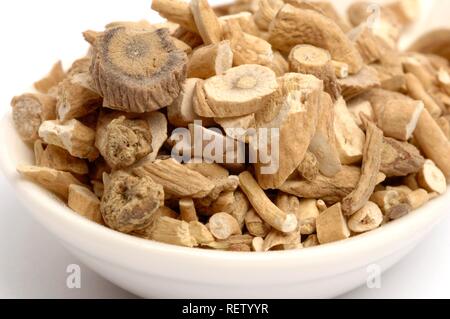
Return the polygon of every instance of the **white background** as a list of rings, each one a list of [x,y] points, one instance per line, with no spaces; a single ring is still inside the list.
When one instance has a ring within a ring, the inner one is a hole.
[[[46,73],[51,65],[58,59],[62,59],[66,66],[70,66],[70,61],[83,55],[88,48],[81,36],[81,32],[88,29],[101,30],[106,23],[119,20],[132,20],[147,19],[151,22],[159,22],[159,17],[150,11],[150,0],[68,0],[64,1],[50,0],[13,0],[15,1],[0,1],[0,116],[8,111],[11,97],[27,90],[33,82]],[[49,234],[28,215],[25,208],[21,206],[4,178],[0,177],[0,298],[133,298],[134,296],[111,284],[81,264],[82,272],[82,288],[71,290],[66,287],[66,267],[70,264],[79,264],[78,260],[67,253],[54,237]],[[383,276],[381,289],[360,288],[344,296],[350,298],[450,298],[450,219],[447,219],[410,255]],[[427,26],[438,26],[450,13],[450,1],[438,0],[438,7]],[[216,3],[221,1],[210,1]]]

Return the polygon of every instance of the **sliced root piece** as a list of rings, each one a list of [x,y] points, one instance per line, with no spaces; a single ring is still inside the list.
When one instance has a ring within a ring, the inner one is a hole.
[[[427,191],[423,189],[417,189],[417,190],[410,192],[412,193],[407,194],[407,203],[411,206],[413,210],[417,209],[423,206],[428,202],[430,201],[430,197]]]
[[[378,126],[382,129],[385,136],[394,138],[401,141],[408,141],[411,137],[416,128],[420,116],[424,108],[424,104],[420,101],[408,101],[403,99],[393,100],[395,99],[387,101],[384,108],[383,115],[378,121]]]
[[[167,113],[169,121],[172,125],[184,127],[193,122],[202,118],[194,113],[193,100],[197,83],[201,82],[201,80],[197,78],[188,78],[184,83],[181,90],[180,94],[176,100],[167,108]]]
[[[99,224],[103,224],[103,219],[100,210],[100,200],[87,188],[83,186],[73,184],[69,186],[68,197],[68,206],[73,210],[82,216],[87,218]]]
[[[190,231],[190,224],[184,221],[177,220],[169,217],[163,216],[156,220],[151,232],[150,238],[159,242],[175,245],[187,247],[193,247],[198,245],[197,241]]]
[[[383,134],[381,130],[376,127],[373,123],[369,122],[366,132],[366,140],[363,157],[361,176],[356,188],[347,196],[343,200],[342,205],[342,209],[345,215],[352,215],[364,206],[368,201],[375,188],[378,183],[378,175],[381,163],[381,159],[383,139]]]
[[[441,195],[445,193],[447,189],[447,184],[446,179],[444,175],[440,169],[431,161],[427,160],[419,172],[418,171],[417,179],[419,186],[420,186],[430,192],[435,192]]]
[[[147,161],[151,162],[155,161],[158,155],[160,150],[166,141],[168,137],[168,124],[166,116],[160,112],[153,112],[143,117],[143,118],[147,123],[150,130],[151,140],[151,152],[137,163],[138,166],[142,162]]]
[[[289,57],[290,67],[290,71],[307,74],[311,74],[324,81],[324,89],[335,101],[341,94],[339,86],[337,85],[335,72],[329,52],[323,49],[310,45],[304,44],[295,46],[291,51]]]
[[[190,3],[190,8],[196,24],[198,31],[202,38],[205,44],[212,44],[220,42],[222,39],[222,28],[220,23],[217,17],[207,0],[192,0]]]
[[[309,151],[305,153],[305,156],[303,160],[297,170],[298,170],[299,174],[306,180],[308,181],[312,181],[316,178],[319,173],[318,161],[317,158],[312,152]]]
[[[241,235],[241,229],[237,221],[234,217],[229,214],[225,213],[217,213],[210,218],[208,223],[210,231],[214,237],[220,240],[225,240],[234,235]]]
[[[419,151],[414,145],[405,142],[401,142],[391,138],[384,138],[382,149],[381,162],[380,171],[388,177],[399,177],[417,173],[422,167],[425,161],[425,160],[421,155]]]
[[[187,76],[190,78],[195,78],[206,79],[216,75],[220,75],[232,67],[233,61],[233,52],[230,45],[230,41],[226,40],[221,42],[196,49],[190,57],[187,68]]]
[[[109,108],[138,113],[153,111],[171,104],[178,95],[185,77],[187,60],[186,54],[177,48],[169,36],[167,29],[161,29],[151,32],[138,31],[121,27],[109,29],[97,37],[95,44],[95,50],[91,68],[91,74],[94,81],[94,89],[104,97],[103,105]]]
[[[219,20],[222,26],[222,29],[225,35],[229,30],[230,26],[230,22],[237,21],[242,31],[248,34],[259,36],[261,32],[255,23],[253,16],[250,12],[243,11],[235,14],[231,14],[219,17]]]
[[[408,50],[412,52],[419,52],[427,54],[434,54],[450,60],[450,29],[438,29],[427,33],[422,36],[413,43]]]
[[[156,11],[163,17],[172,22],[176,23],[190,31],[198,33],[198,30],[193,16],[189,6],[189,3],[182,0],[152,0],[152,9]]]
[[[315,11],[296,8],[286,3],[280,10],[276,16],[270,27],[269,34],[269,41],[273,46],[281,51],[288,53],[295,45],[308,43],[329,51],[334,60],[349,64],[349,72],[352,74],[358,73],[361,69],[363,65],[363,61],[359,53],[351,42],[335,22],[319,13]]]
[[[312,234],[314,235],[309,235],[306,240],[305,239],[302,243],[303,248],[309,248],[314,247],[320,245],[316,234]]]
[[[158,160],[153,163],[148,163],[136,168],[132,171],[139,176],[149,176],[157,183],[163,185],[165,192],[177,198],[184,198],[188,197],[195,198],[202,198],[209,194],[214,187],[214,183],[199,173],[189,169],[171,158],[166,160]]]
[[[57,85],[64,79],[66,75],[63,69],[61,61],[57,61],[53,66],[48,75],[43,78],[40,80],[34,83],[34,86],[38,92],[45,94],[49,93],[49,91]]]
[[[356,74],[343,79],[338,79],[337,83],[342,90],[342,95],[347,99],[354,97],[370,89],[376,87],[380,87],[381,83],[379,79],[378,74],[374,69],[368,66],[364,66],[359,73]]]
[[[146,156],[152,151],[151,145],[152,139],[149,129],[148,123],[144,120],[134,120],[126,119],[125,116],[118,116],[114,112],[107,115],[100,115],[97,127],[96,136],[96,146],[109,166],[114,169],[126,168],[132,165],[137,161]]]
[[[254,237],[248,234],[242,235],[234,235],[225,240],[217,240],[213,242],[203,245],[203,246],[219,250],[238,251],[250,251],[251,249],[252,241]]]
[[[383,41],[373,34],[372,29],[366,24],[362,24],[355,28],[350,31],[347,35],[355,45],[361,55],[363,59],[366,64],[370,64],[380,60],[386,52],[388,48],[384,45]]]
[[[197,221],[192,221],[190,222],[189,223],[189,228],[191,236],[195,238],[195,240],[199,245],[203,245],[214,242],[215,239],[207,227],[203,224]]]
[[[73,119],[62,124],[58,121],[47,121],[43,122],[39,129],[39,135],[45,143],[55,145],[65,149],[73,156],[75,157],[87,159],[91,161],[95,160],[100,155],[95,145],[95,131],[77,120]]]
[[[276,75],[280,77],[289,72],[289,63],[279,51],[274,51],[273,54],[273,61],[271,66],[270,67],[275,73]]]
[[[122,171],[118,171],[110,175],[110,180],[105,185],[105,189],[101,204],[101,211],[104,221],[111,228],[123,232],[128,233],[146,228],[152,221],[152,214],[158,210],[163,205],[164,197],[164,192],[162,186],[157,184],[148,176],[137,177]]]
[[[414,99],[423,101],[425,107],[431,115],[435,118],[437,118],[442,115],[442,110],[432,97],[428,94],[420,81],[415,75],[409,73],[405,75],[405,77],[407,86],[409,94]]]
[[[264,238],[270,232],[271,228],[271,226],[262,220],[260,216],[253,210],[255,209],[251,209],[246,213],[245,218],[245,225],[248,232],[252,235],[256,237],[260,237]]]
[[[318,218],[316,223],[317,227],[317,234],[318,240],[320,244],[324,244],[346,239],[350,237],[350,232],[348,228],[346,220],[342,212],[340,203],[339,202],[320,214]]]
[[[383,215],[379,207],[375,203],[371,202],[367,202],[364,206],[349,218],[348,223],[348,227],[352,232],[359,233],[367,232],[375,229],[379,227],[383,221]]]
[[[230,69],[222,75],[213,77],[205,81],[203,87],[207,102],[212,112],[208,114],[202,112],[196,113],[202,116],[208,117],[212,113],[216,117],[222,118],[246,115],[257,111],[265,105],[276,91],[278,87],[275,74],[273,71],[266,67],[258,65],[253,65],[249,64]]]
[[[286,213],[273,204],[249,172],[244,172],[239,175],[241,189],[246,195],[251,204],[260,217],[266,222],[274,228],[282,232],[288,233],[294,231],[297,227],[298,222],[296,217],[294,214]]]
[[[65,171],[75,174],[82,175],[88,174],[89,171],[87,163],[83,160],[72,156],[64,149],[54,145],[48,145],[42,153],[40,158],[39,165],[40,166],[51,168],[56,170]]]
[[[302,248],[301,241],[301,237],[299,232],[297,231],[289,233],[283,233],[276,230],[272,230],[267,236],[264,240],[263,251],[276,250],[287,250],[298,249]]]
[[[50,168],[33,166],[25,165],[21,165],[17,167],[17,171],[23,176],[38,184],[57,195],[61,196],[62,198],[67,199],[69,191],[69,186],[73,184],[80,185],[82,184],[70,173],[56,170]]]
[[[180,216],[181,220],[188,222],[198,221],[198,218],[194,202],[191,198],[183,198],[185,199],[180,199],[179,204]]]
[[[375,122],[375,116],[373,108],[370,102],[364,98],[358,98],[358,97],[349,101],[348,102],[348,109],[351,113],[352,114],[356,124],[361,128],[364,128],[363,122],[363,118],[367,119],[367,120]]]
[[[35,161],[35,165],[38,166],[42,166],[41,163],[42,156],[45,150],[43,141],[39,139],[38,139],[34,142],[33,147],[33,149]]]
[[[285,4],[282,0],[259,0],[258,10],[254,13],[253,18],[256,24],[261,30],[268,31],[271,22],[272,22],[280,8]]]
[[[56,119],[55,109],[56,103],[56,99],[47,95],[39,94],[22,94],[24,95],[14,97],[11,102],[12,110],[12,114],[14,125],[20,137],[23,141],[32,143],[39,138],[38,132],[39,128],[43,121]]]

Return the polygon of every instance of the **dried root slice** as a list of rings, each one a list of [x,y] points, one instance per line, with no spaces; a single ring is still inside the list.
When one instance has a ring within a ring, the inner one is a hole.
[[[89,73],[80,73],[68,78],[67,78],[58,85],[58,99],[57,108],[58,118],[62,121],[66,121],[75,118],[80,118],[96,110],[98,107],[102,105],[102,97],[91,89],[92,79]]]
[[[406,195],[406,200],[409,206],[414,210],[415,210],[423,206],[428,202],[430,201],[430,197],[427,191],[423,189],[418,189]]]
[[[276,230],[272,230],[267,236],[264,240],[263,251],[276,250],[285,250],[300,249],[302,248],[301,241],[301,237],[298,231],[293,232],[289,233],[283,233]]]
[[[15,127],[20,137],[23,141],[32,143],[39,138],[38,132],[39,128],[43,121],[56,119],[55,109],[56,103],[56,99],[47,95],[39,94],[22,94],[24,95],[14,97],[11,102],[12,110],[12,115]]]
[[[255,209],[251,209],[246,213],[245,218],[245,225],[248,232],[252,235],[256,237],[260,237],[263,238],[267,236],[271,229],[271,226],[262,220],[260,216],[253,210]]]
[[[151,113],[142,118],[147,122],[150,130],[151,140],[151,147],[152,151],[146,156],[142,159],[135,164],[139,166],[141,162],[151,162],[155,161],[162,147],[166,141],[168,137],[168,124],[166,116],[160,112],[151,112]]]
[[[198,218],[193,200],[189,198],[183,198],[185,199],[180,199],[179,203],[180,215],[181,220],[183,220],[187,222],[191,222],[198,221]]]
[[[119,169],[128,167],[132,165],[137,161],[148,155],[152,150],[151,146],[152,138],[148,124],[145,120],[134,120],[126,119],[125,116],[118,116],[114,113],[106,115],[100,115],[97,127],[95,144],[108,165],[114,169]]]
[[[425,34],[414,42],[407,51],[418,52],[428,54],[433,54],[450,60],[450,29],[438,29],[432,31]]]
[[[233,66],[233,52],[231,48],[230,41],[226,40],[211,45],[200,47],[193,52],[189,59],[187,67],[187,78],[194,78],[207,79],[213,76],[222,74]]]
[[[229,214],[225,213],[217,213],[210,218],[208,223],[210,231],[214,237],[220,240],[225,240],[234,235],[241,235],[241,229],[237,221],[234,217]]]
[[[89,171],[87,163],[84,160],[71,156],[66,150],[54,145],[48,145],[41,155],[38,165],[41,166],[50,168],[61,171],[66,171],[75,174],[79,175],[83,175],[88,174]]]
[[[171,218],[176,219],[178,218],[178,214],[170,208],[165,206],[161,206],[160,208],[153,213],[150,219],[150,221],[147,227],[143,229],[134,231],[132,234],[142,238],[148,239],[152,239],[152,234],[153,228],[157,220],[162,217],[167,217]]]
[[[323,200],[319,199],[318,201],[317,199],[316,205],[319,211],[319,213],[321,213],[327,209],[328,208],[326,204]]]
[[[162,186],[155,183],[149,176],[137,177],[122,171],[118,171],[110,175],[110,180],[105,185],[105,189],[100,206],[102,215],[105,222],[110,228],[126,233],[128,233],[146,228],[152,220],[152,214],[158,210],[163,205],[164,199],[164,192]]]
[[[253,177],[249,172],[244,172],[239,175],[240,185],[242,190],[245,194],[255,210],[262,219],[274,228],[282,232],[287,233],[294,231],[297,227],[298,223],[295,215],[290,213],[285,213],[272,203]]]
[[[259,29],[266,31],[268,31],[271,23],[274,19],[277,13],[285,3],[281,0],[259,0],[258,10],[254,13],[253,18],[255,22]]]
[[[372,68],[368,66],[364,66],[358,73],[343,79],[338,79],[337,83],[342,90],[342,95],[347,99],[352,98],[370,89],[376,87],[380,87],[381,83],[379,79],[377,71]]]
[[[342,212],[340,203],[338,203],[333,206],[329,208],[318,216],[316,223],[317,227],[317,237],[320,244],[325,244],[349,238],[350,236],[350,232],[347,225],[347,222]]]
[[[99,153],[95,146],[95,131],[75,119],[73,119],[62,124],[58,121],[47,121],[43,122],[39,129],[39,135],[45,143],[55,145],[65,149],[74,157],[83,158],[92,161],[98,157]]]
[[[207,105],[210,109],[210,112],[205,112],[200,109],[194,103],[194,110],[198,115],[206,117],[216,117],[221,118],[241,116],[256,112],[265,106],[265,105],[276,91],[278,87],[275,74],[273,71],[266,67],[258,65],[250,65],[244,65],[230,69],[223,74],[211,78],[205,81],[203,87]]]
[[[366,64],[370,64],[378,61],[382,59],[383,55],[388,49],[382,40],[373,34],[372,29],[366,24],[362,24],[355,28],[350,31],[347,35],[355,45],[361,55],[363,59]]]
[[[335,100],[341,95],[340,88],[337,84],[336,76],[329,52],[323,49],[307,44],[295,46],[291,51],[289,57],[290,67],[290,71],[307,74],[311,74],[324,81],[324,90]]]
[[[214,187],[214,183],[199,173],[189,169],[172,159],[165,160],[158,160],[153,163],[147,163],[132,170],[139,176],[150,176],[156,183],[161,184],[164,188],[165,192],[177,198],[185,198],[189,197],[194,198],[202,198],[209,194]]]
[[[73,210],[82,216],[87,218],[99,224],[103,224],[103,219],[100,210],[100,200],[87,188],[83,186],[73,184],[69,186],[68,195],[68,206]]]
[[[44,148],[44,144],[42,140],[38,139],[34,142],[33,147],[34,157],[36,166],[41,166],[41,159],[45,149]]]
[[[375,203],[371,202],[367,202],[364,206],[349,218],[348,223],[348,227],[352,232],[357,233],[362,233],[367,232],[373,230],[377,228],[382,224],[383,220],[383,215],[379,207]]]
[[[298,222],[300,234],[305,235],[309,235],[315,233],[316,229],[316,220],[319,214],[319,211],[316,205],[316,200],[312,199],[305,199],[299,200],[298,197],[286,194],[280,193],[279,194],[276,199],[276,203],[279,208],[285,212],[289,213],[293,213],[296,215]]]
[[[342,168],[336,143],[335,126],[335,113],[333,101],[329,95],[325,93],[321,93],[320,114],[315,134],[309,146],[309,151],[314,155],[317,160],[319,171],[325,176],[331,177],[337,174]]]
[[[430,192],[430,193],[435,192],[441,195],[445,193],[447,189],[447,182],[445,176],[439,168],[431,161],[427,160],[419,172],[418,171],[417,179],[419,186],[420,186]]]
[[[269,41],[275,48],[287,53],[295,46],[299,44],[310,44],[324,49],[330,52],[333,60],[343,62],[348,64],[350,74],[355,74],[359,72],[363,65],[362,57],[345,34],[334,21],[317,12],[310,10],[296,8],[286,3],[279,11],[271,25],[269,31]]]
[[[151,8],[159,13],[163,17],[170,21],[175,23],[192,32],[199,33],[193,16],[188,3],[182,0],[153,0]]]
[[[236,251],[251,251],[252,242],[254,237],[245,233],[244,235],[234,235],[225,240],[219,240],[203,245],[206,247],[215,249],[219,250]]]
[[[247,198],[243,192],[239,190],[236,190],[234,194],[234,200],[235,202],[233,211],[230,214],[237,220],[239,225],[240,225],[241,229],[243,229],[245,225],[245,218],[247,214],[247,213],[250,209],[250,204]]]
[[[425,161],[416,147],[409,143],[401,142],[391,138],[384,138],[382,149],[380,171],[388,177],[405,176],[417,173],[422,167]]]
[[[341,98],[335,103],[334,110],[335,117],[334,128],[336,136],[336,145],[339,155],[341,163],[346,165],[358,163],[362,158],[365,139],[364,133],[355,122],[352,115],[349,111],[346,105],[345,100]]]
[[[251,114],[237,117],[221,118],[215,118],[214,121],[221,126],[224,130],[226,135],[234,139],[247,143],[250,139],[247,133],[247,129],[255,127],[255,114]]]
[[[161,29],[151,32],[139,31],[122,27],[108,29],[96,38],[94,56],[92,61],[91,72],[95,90],[103,96],[103,106],[110,108],[131,112],[140,113],[153,111],[171,104],[178,95],[181,89],[181,83],[185,80],[186,73],[187,55],[175,46],[168,33],[168,29]]]
[[[320,244],[319,242],[316,234],[311,234],[313,235],[309,235],[302,243],[303,248],[309,248],[317,246],[321,245]]]
[[[263,252],[264,250],[264,239],[261,237],[254,237],[251,245],[252,251],[257,252]]]
[[[258,154],[258,161],[255,165],[255,171],[258,182],[263,189],[275,189],[282,185],[288,178],[301,164],[307,151],[311,141],[315,134],[319,116],[320,97],[323,90],[322,81],[313,76],[296,73],[289,73],[279,79],[280,88],[269,104],[255,115],[257,128],[279,129],[279,145],[269,145],[267,149],[271,151],[270,156],[259,150],[254,143],[250,144],[251,150]],[[291,132],[298,132],[296,135]],[[271,130],[271,134],[276,134]]]
[[[373,123],[369,122],[366,132],[366,143],[364,149],[363,159],[362,163],[361,176],[356,188],[347,196],[343,200],[342,205],[342,209],[345,215],[352,215],[360,209],[367,203],[377,184],[379,169],[380,169],[383,140],[383,134],[381,130],[376,127]]]
[[[405,77],[407,86],[409,94],[411,97],[417,100],[423,101],[425,107],[432,116],[433,118],[437,118],[442,115],[442,110],[432,97],[428,94],[420,81],[415,75],[409,73],[405,75]]]
[[[205,245],[214,242],[215,240],[213,236],[207,227],[203,224],[197,221],[193,221],[189,222],[189,230],[191,235],[199,245]]]
[[[420,117],[415,131],[414,136],[422,152],[437,165],[444,174],[447,180],[450,181],[450,142],[427,110],[424,110]]]
[[[386,218],[391,219],[397,219],[402,217],[406,215],[411,212],[412,208],[407,202],[406,195],[403,194],[395,190],[387,190],[385,191],[379,191],[372,194],[370,201],[376,203],[382,211]]]
[[[190,224],[184,221],[181,221],[168,217],[163,216],[156,220],[151,232],[151,239],[160,242],[175,245],[189,247],[193,247],[198,245],[197,241],[190,231]]]
[[[364,128],[363,122],[363,118],[364,118],[370,121],[375,122],[376,120],[373,108],[370,102],[371,101],[365,100],[367,99],[357,97],[349,101],[347,107],[353,116],[353,118],[355,122],[360,128]]]
[[[224,38],[227,31],[228,33],[230,26],[230,22],[232,25],[234,21],[238,22],[240,29],[244,32],[251,35],[260,36],[261,32],[255,23],[253,16],[250,12],[245,11],[234,14],[225,15],[218,18],[222,26],[222,29],[224,33]]]
[[[420,101],[410,101],[402,99],[395,99],[386,101],[382,117],[378,119],[378,126],[382,129],[385,136],[394,138],[400,141],[408,141],[412,136],[416,128],[418,120],[424,109],[424,104]]]
[[[297,169],[299,173],[304,179],[308,181],[312,181],[316,178],[319,173],[318,161],[316,157],[311,151],[306,152],[306,153],[304,158],[300,165]]]
[[[207,0],[191,0],[190,4],[190,8],[198,30],[198,32],[206,45],[218,43],[222,40],[222,28],[218,18],[209,4]]]
[[[279,51],[274,51],[273,54],[273,61],[271,66],[270,67],[275,73],[276,75],[280,77],[289,72],[289,63]]]
[[[49,93],[49,91],[59,84],[64,79],[66,75],[63,69],[63,67],[61,61],[57,61],[53,66],[48,75],[36,82],[34,84],[35,89],[39,92],[45,94]]]
[[[60,196],[67,200],[69,191],[69,186],[73,184],[82,185],[71,173],[60,171],[54,169],[43,167],[32,166],[26,165],[21,165],[17,167],[17,171],[23,176],[29,179],[45,188],[50,191]]]

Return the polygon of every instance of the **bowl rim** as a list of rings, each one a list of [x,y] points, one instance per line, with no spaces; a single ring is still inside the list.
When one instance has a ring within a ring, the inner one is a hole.
[[[274,260],[285,263],[298,264],[299,260],[306,261],[326,260],[337,258],[345,258],[369,250],[382,249],[392,240],[400,240],[408,238],[421,231],[438,223],[446,214],[445,204],[450,195],[449,191],[444,195],[433,200],[423,207],[398,220],[389,223],[375,230],[344,240],[324,245],[303,249],[284,251],[254,252],[234,252],[182,247],[144,239],[121,233],[95,223],[77,214],[65,205],[61,206],[62,201],[43,188],[27,180],[20,177],[16,170],[16,166],[24,163],[13,163],[9,153],[13,151],[12,147],[16,143],[23,143],[18,137],[12,123],[11,110],[0,121],[0,140],[6,148],[0,154],[0,169],[15,192],[23,195],[18,198],[42,225],[41,213],[47,218],[51,217],[56,222],[71,226],[73,231],[106,244],[113,244],[127,249],[158,253],[160,255],[177,255],[179,259],[184,257],[227,262],[231,261],[245,263],[266,263],[271,264]],[[51,229],[45,223],[44,227],[53,233],[56,232]],[[46,208],[39,214],[37,207]]]

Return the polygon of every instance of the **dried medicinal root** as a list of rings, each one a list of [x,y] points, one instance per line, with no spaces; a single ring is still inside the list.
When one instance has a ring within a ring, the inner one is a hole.
[[[354,191],[344,198],[342,202],[342,210],[346,216],[352,215],[366,204],[378,183],[377,180],[381,163],[381,159],[383,139],[383,134],[381,130],[376,127],[373,123],[369,122],[366,133],[366,145],[365,143],[360,179]]]
[[[445,177],[441,170],[431,161],[427,160],[419,171],[417,177],[418,185],[430,192],[435,192],[442,195],[446,192],[447,188],[447,182]]]
[[[294,231],[297,227],[297,219],[295,215],[291,213],[285,213],[272,203],[253,177],[249,172],[244,172],[239,175],[240,185],[242,190],[246,195],[251,204],[260,217],[266,222],[274,228],[282,232],[287,233]]]
[[[408,91],[412,98],[418,100],[423,101],[425,107],[432,116],[432,117],[436,118],[442,115],[442,110],[432,97],[428,94],[423,86],[414,74],[409,73],[405,75]]]
[[[304,158],[300,165],[297,169],[301,176],[308,181],[312,181],[316,178],[319,173],[318,162],[316,156],[312,153],[308,151],[306,153]]]
[[[309,248],[314,247],[320,245],[316,234],[312,234],[314,235],[309,235],[306,240],[302,242],[303,249],[304,248]]]
[[[237,190],[234,194],[234,202],[235,202],[233,211],[230,213],[237,221],[240,226],[242,230],[245,224],[245,218],[247,214],[247,213],[250,209],[250,204],[247,198],[244,193],[239,190]]]
[[[87,188],[83,186],[73,184],[69,186],[68,195],[68,206],[73,210],[82,216],[87,218],[99,224],[103,224],[102,216],[100,210],[100,200]]]
[[[98,157],[99,153],[95,146],[95,131],[84,125],[80,121],[73,119],[63,124],[58,121],[47,121],[43,122],[39,129],[39,135],[45,143],[55,145],[65,149],[74,157],[84,158],[93,161]]]
[[[61,61],[58,61],[58,62],[54,64],[48,75],[40,80],[34,83],[34,88],[41,93],[46,94],[52,89],[56,86],[64,79],[66,75],[63,69]]]
[[[417,173],[422,167],[425,161],[425,160],[421,155],[418,149],[413,145],[405,142],[401,142],[391,138],[386,137],[383,142],[381,158],[380,172],[384,173],[387,177],[404,176]]]
[[[206,102],[210,109],[211,113],[202,112],[194,105],[194,109],[198,115],[206,117],[216,117],[221,118],[241,116],[256,112],[266,105],[278,87],[275,74],[271,69],[263,66],[250,64],[236,67],[228,70],[223,74],[210,78],[204,82],[203,88],[206,99]]]
[[[206,45],[218,43],[222,40],[222,28],[220,23],[216,15],[213,10],[209,5],[207,0],[191,0],[190,4],[190,8],[196,24],[199,33],[203,40]]]
[[[197,221],[193,221],[189,222],[189,230],[191,235],[199,245],[205,245],[209,243],[211,243],[215,241],[214,237],[205,225]]]
[[[208,223],[210,231],[214,237],[220,240],[225,240],[234,235],[241,235],[241,229],[236,219],[232,216],[226,213],[217,213],[210,218]]]
[[[411,211],[412,207],[408,204],[406,196],[395,190],[388,190],[386,191],[382,191],[374,192],[371,197],[369,201],[376,203],[386,217],[390,219],[397,219],[406,215]]]
[[[363,98],[360,98],[356,97],[348,102],[348,109],[351,113],[355,122],[360,128],[364,128],[363,122],[363,118],[364,118],[370,121],[375,122],[376,121],[374,111],[370,101],[367,100]]]
[[[335,73],[336,77],[340,79],[343,79],[349,77],[348,64],[341,62],[332,60],[331,62],[333,66]]]
[[[100,115],[97,128],[95,144],[108,165],[114,169],[126,168],[132,165],[137,161],[149,154],[152,150],[151,146],[152,138],[147,122],[143,120],[130,120],[125,118],[125,116],[118,116],[113,113],[106,115]]]
[[[42,153],[40,157],[39,166],[46,167],[61,171],[66,171],[74,174],[83,175],[87,174],[89,171],[87,163],[83,160],[72,156],[64,149],[54,145],[48,145]]]
[[[406,200],[409,206],[414,210],[415,210],[421,207],[430,201],[430,197],[427,191],[423,189],[418,189],[406,195]]]
[[[334,60],[348,64],[350,74],[356,74],[361,70],[363,63],[361,56],[355,47],[335,22],[319,13],[311,10],[296,8],[286,3],[280,10],[271,24],[269,31],[269,41],[275,48],[287,53],[295,46],[299,44],[309,44],[328,50]]]
[[[224,37],[229,30],[230,26],[229,27],[230,22],[237,21],[241,30],[246,33],[257,36],[261,35],[261,31],[258,28],[254,21],[253,16],[250,12],[245,11],[234,14],[225,15],[218,18],[222,26]]]
[[[251,209],[246,213],[245,218],[245,225],[248,232],[252,235],[256,237],[259,237],[264,238],[270,232],[271,228],[271,226],[263,221],[260,217],[254,210],[255,209]]]
[[[38,130],[43,121],[56,119],[55,109],[56,103],[56,99],[47,95],[39,94],[23,94],[23,95],[15,97],[11,100],[12,111],[12,115],[15,127],[21,139],[25,142],[30,142],[32,143],[39,138]]]
[[[147,176],[151,177],[154,181],[164,187],[165,192],[177,198],[202,198],[209,194],[215,186],[213,182],[206,178],[201,174],[187,168],[173,159],[168,159],[166,160],[158,160],[153,163],[146,163],[139,167],[134,168],[133,171],[137,175],[142,177]]]
[[[281,0],[260,0],[258,6],[258,10],[254,13],[253,18],[256,24],[261,30],[268,31],[271,22],[272,22],[280,8],[283,6],[284,2]]]
[[[251,251],[252,242],[254,237],[245,233],[244,235],[235,235],[231,236],[227,239],[223,240],[217,240],[207,244],[203,246],[215,249],[219,250],[238,251]]]
[[[383,215],[379,207],[375,203],[371,202],[367,202],[364,206],[349,218],[348,223],[348,227],[352,232],[359,233],[367,232],[375,229],[379,227],[383,220]]]
[[[69,186],[73,184],[82,185],[71,173],[60,171],[54,169],[42,167],[33,166],[25,165],[21,165],[17,167],[17,171],[22,175],[52,192],[67,200],[69,191]]]
[[[293,232],[289,233],[283,233],[276,230],[272,230],[266,237],[264,240],[263,251],[266,251],[278,249],[285,250],[298,249],[302,248],[301,241],[301,237],[298,231]]]
[[[342,79],[337,79],[337,85],[341,88],[343,96],[347,99],[352,98],[370,89],[375,87],[379,87],[381,84],[378,74],[374,69],[368,66],[364,66],[358,73],[347,77]]]
[[[123,171],[117,171],[111,175],[109,183],[105,183],[105,189],[100,208],[105,223],[111,228],[123,232],[128,233],[146,228],[152,220],[152,214],[156,211],[163,205],[164,197],[164,192],[162,186],[155,183],[149,176],[137,177],[129,174]]]
[[[290,71],[307,74],[311,74],[324,81],[324,90],[335,100],[341,95],[340,88],[337,83],[335,72],[329,52],[320,48],[305,44],[295,46],[291,51],[289,57],[290,67]]]
[[[161,217],[155,221],[155,222],[151,232],[151,239],[164,243],[181,246],[189,247],[193,247],[198,245],[197,241],[190,231],[190,224],[184,221],[180,221],[169,217]]]
[[[345,239],[350,237],[350,232],[348,228],[346,220],[341,210],[341,205],[342,204],[338,203],[333,206],[329,208],[318,216],[316,223],[317,231],[317,237],[320,244],[324,244],[333,242]]]
[[[192,32],[198,33],[194,18],[190,9],[189,3],[182,0],[152,0],[152,9],[156,11],[163,17],[170,21],[175,23]]]
[[[177,48],[169,36],[167,29],[159,29],[153,32],[139,31],[122,27],[108,29],[96,38],[91,68],[91,73],[95,90],[103,96],[103,106],[110,108],[124,111],[140,113],[153,111],[171,104],[178,95],[181,89],[181,84],[185,78],[187,59],[186,54]]]
[[[229,41],[225,40],[218,43],[202,47],[200,47],[193,52],[189,59],[187,67],[187,78],[194,78],[207,79],[213,76],[222,74],[233,66],[233,53]]]
[[[181,220],[188,222],[198,221],[198,219],[194,203],[192,199],[188,198],[183,198],[185,199],[180,199],[179,203],[180,215]]]
[[[429,54],[433,54],[450,60],[450,48],[449,44],[450,38],[450,29],[439,29],[428,32],[414,42],[407,51],[424,53]]]
[[[44,144],[42,140],[38,139],[34,142],[33,147],[35,161],[35,165],[37,166],[41,166],[41,159],[44,152]]]

